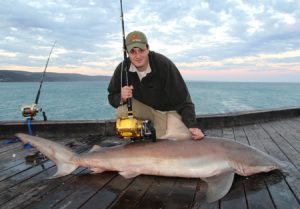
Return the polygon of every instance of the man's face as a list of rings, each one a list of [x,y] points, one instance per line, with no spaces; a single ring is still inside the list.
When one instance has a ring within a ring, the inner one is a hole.
[[[139,71],[143,71],[147,69],[148,63],[148,57],[149,51],[147,47],[144,49],[139,48],[135,47],[135,48],[128,52],[131,62]]]

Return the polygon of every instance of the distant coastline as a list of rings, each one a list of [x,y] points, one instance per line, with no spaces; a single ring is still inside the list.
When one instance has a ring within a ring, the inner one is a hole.
[[[111,76],[92,76],[79,74],[69,73],[58,73],[46,72],[44,80],[46,82],[55,82],[59,81],[63,82],[74,81],[106,81],[110,80]],[[0,70],[0,82],[33,82],[40,81],[42,76],[42,72],[34,72],[20,71]]]

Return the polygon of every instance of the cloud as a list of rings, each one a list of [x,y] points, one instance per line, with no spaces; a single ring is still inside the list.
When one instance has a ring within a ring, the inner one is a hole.
[[[255,77],[255,72],[259,76],[262,72],[273,74],[276,70],[285,68],[285,72],[290,74],[300,82],[300,76],[295,75],[299,68],[298,64],[300,45],[299,2],[291,0],[283,2],[275,0],[271,2],[234,0],[220,1],[213,0],[178,1],[169,0],[163,1],[155,0],[151,1],[139,0],[137,1],[123,1],[125,28],[126,33],[133,30],[142,30],[147,34],[150,45],[150,49],[165,54],[174,62],[185,76],[187,72],[199,73],[208,72],[215,72],[214,79],[218,78],[222,79],[227,69],[233,79]],[[80,72],[86,74],[100,74],[111,75],[116,66],[122,59],[122,37],[120,15],[120,6],[118,1],[73,1],[69,0],[51,1],[15,0],[17,1],[1,1],[0,6],[0,47],[1,69],[12,69],[37,70],[44,66],[53,42],[58,41],[50,60],[49,69],[61,72]],[[247,76],[246,72],[251,72],[251,76]],[[276,76],[272,78],[281,80]],[[230,76],[225,77],[230,80]],[[267,75],[264,79],[268,80]]]

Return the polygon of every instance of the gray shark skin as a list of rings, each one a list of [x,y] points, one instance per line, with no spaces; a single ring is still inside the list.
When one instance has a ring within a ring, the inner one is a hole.
[[[90,152],[78,155],[68,148],[60,144],[40,137],[32,136],[20,133],[16,135],[24,143],[29,143],[55,163],[57,167],[57,172],[51,177],[54,178],[64,176],[70,174],[78,167],[87,167],[94,173],[100,173],[106,171],[116,171],[125,178],[132,178],[141,174],[161,176],[168,176],[190,178],[200,178],[206,182],[208,186],[207,193],[207,201],[212,202],[216,201],[225,196],[231,188],[235,173],[243,176],[247,176],[262,172],[268,172],[273,170],[282,168],[284,164],[271,156],[252,147],[239,143],[221,138],[206,137],[200,141],[190,140],[159,140],[156,142],[139,142],[128,144],[123,146],[107,147],[93,147]]]

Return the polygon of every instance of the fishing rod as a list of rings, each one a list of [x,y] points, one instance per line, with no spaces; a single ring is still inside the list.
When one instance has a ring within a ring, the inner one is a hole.
[[[125,75],[125,83],[128,87],[129,85],[128,70],[128,66],[126,50],[125,30],[124,21],[123,10],[122,1],[123,0],[120,0],[120,5],[121,13],[120,18],[121,16],[122,29],[122,33],[123,47],[123,51],[124,61],[122,63],[121,78],[121,82],[123,82],[123,72]],[[128,98],[127,103],[128,113],[128,117],[133,117],[132,104],[132,99],[130,98]],[[121,87],[122,89],[122,84]]]
[[[122,63],[122,69],[121,74],[122,76],[124,72],[125,75],[125,83],[128,87],[129,86],[128,69],[127,57],[126,50],[125,30],[124,21],[123,10],[122,1],[123,0],[120,0],[121,17],[122,29],[122,33],[123,47],[123,51],[124,61]],[[130,98],[128,98],[127,103],[128,113],[128,117],[133,117],[132,104],[132,99]],[[121,76],[121,83],[123,79],[122,79],[123,77]],[[121,86],[122,88],[122,85]]]
[[[154,143],[156,140],[156,132],[154,128],[149,120],[142,120],[133,116],[132,102],[132,98],[128,98],[127,100],[127,104],[128,112],[127,117],[117,119],[116,122],[116,134],[120,137],[126,139],[130,139],[134,141],[136,140],[143,139],[151,139]],[[127,86],[131,85],[129,84],[128,69],[129,71],[128,60],[126,50],[126,42],[125,35],[123,11],[122,0],[120,0],[121,18],[122,28],[123,50],[124,61],[122,62],[121,71],[121,89],[123,86],[123,74],[125,74],[125,85]]]
[[[42,109],[37,107],[40,96],[42,85],[44,81],[45,76],[49,61],[54,48],[56,44],[56,41],[54,41],[47,59],[45,67],[41,78],[39,88],[36,96],[35,101],[32,105],[23,105],[21,109],[23,117],[26,117],[31,119],[31,120],[35,117],[38,112],[42,111]],[[45,122],[47,119],[45,112],[43,112],[43,117]]]
[[[37,105],[39,100],[41,89],[44,79],[47,67],[48,67],[48,65],[51,55],[56,43],[56,40],[53,44],[47,60],[42,76],[40,83],[40,85],[36,96],[35,103]]]

